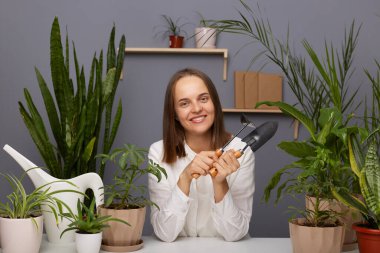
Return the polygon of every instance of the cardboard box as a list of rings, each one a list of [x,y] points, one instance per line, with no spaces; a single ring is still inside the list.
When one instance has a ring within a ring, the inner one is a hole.
[[[282,101],[282,76],[275,74],[264,73],[260,72],[246,71],[235,71],[235,108],[243,109],[254,109],[257,102],[262,101]],[[270,107],[265,105],[261,105],[260,109],[279,109],[276,107]]]

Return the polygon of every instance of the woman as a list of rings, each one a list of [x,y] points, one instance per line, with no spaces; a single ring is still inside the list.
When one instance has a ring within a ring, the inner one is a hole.
[[[218,158],[214,151],[221,147],[232,137],[224,128],[223,115],[220,102],[214,85],[208,76],[198,70],[192,69],[183,69],[174,74],[170,81],[166,91],[163,118],[163,139],[151,145],[148,157],[166,169],[169,178],[158,183],[154,176],[149,176],[149,190],[151,200],[157,204],[159,208],[153,207],[151,211],[151,220],[156,236],[164,241],[172,242],[179,236],[220,236],[229,241],[236,241],[247,235],[252,211],[254,187],[254,153],[249,148],[239,160],[233,155],[234,151],[246,146],[237,136],[228,146],[223,154]],[[207,172],[213,167],[217,168],[218,174],[212,178]],[[195,180],[196,175],[202,175]]]

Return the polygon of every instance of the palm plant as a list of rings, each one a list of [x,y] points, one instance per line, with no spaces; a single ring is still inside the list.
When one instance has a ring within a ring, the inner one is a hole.
[[[103,52],[101,51],[98,57],[94,54],[90,74],[86,88],[86,81],[84,68],[79,66],[75,46],[73,42],[73,53],[76,78],[73,80],[70,76],[70,66],[68,34],[66,40],[65,52],[62,46],[60,28],[58,19],[56,16],[51,28],[50,43],[50,61],[53,92],[50,91],[46,82],[39,70],[35,68],[36,75],[48,118],[48,122],[44,121],[40,113],[36,107],[28,89],[24,89],[26,105],[19,101],[19,109],[25,124],[46,165],[52,176],[59,178],[69,178],[89,172],[98,172],[102,178],[106,164],[101,164],[100,169],[96,167],[95,155],[99,152],[97,148],[101,148],[103,153],[108,153],[112,146],[120,123],[122,112],[121,100],[119,101],[116,112],[113,111],[114,100],[123,64],[125,41],[125,36],[121,38],[119,45],[120,49],[116,57],[114,41],[115,37],[115,27],[113,27],[109,38],[107,56],[106,75],[103,79]],[[54,140],[50,136],[47,129],[49,123]],[[101,134],[101,127],[104,126],[103,134]]]
[[[351,69],[354,53],[357,42],[360,29],[355,27],[355,22],[352,22],[350,29],[345,32],[345,37],[340,49],[336,49],[331,43],[325,42],[325,54],[320,58],[307,40],[303,40],[302,44],[313,65],[312,67],[308,66],[306,58],[297,54],[292,48],[289,36],[289,31],[285,42],[277,39],[273,32],[269,21],[262,18],[259,7],[257,15],[243,0],[240,1],[247,15],[239,11],[240,19],[214,20],[211,27],[217,28],[220,32],[239,34],[247,36],[250,40],[248,44],[259,43],[261,46],[261,51],[253,56],[251,62],[250,67],[259,59],[263,56],[267,57],[270,61],[279,67],[285,75],[287,83],[291,89],[297,100],[296,106],[311,119],[317,131],[319,129],[318,120],[321,108],[326,108],[332,106],[336,107],[342,114],[348,114],[355,110],[361,103],[355,104],[354,98],[357,93],[359,88],[349,93],[348,81],[353,73]]]

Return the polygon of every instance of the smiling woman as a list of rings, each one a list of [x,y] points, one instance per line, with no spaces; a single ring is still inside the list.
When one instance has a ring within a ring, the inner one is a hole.
[[[158,183],[149,176],[149,187],[150,197],[161,209],[152,207],[151,220],[155,233],[161,240],[170,242],[175,240],[178,236],[193,236],[222,237],[228,241],[236,241],[247,235],[252,211],[252,205],[254,189],[254,153],[249,149],[239,160],[233,155],[234,151],[243,147],[244,143],[239,138],[235,138],[229,145],[226,151],[219,157],[215,151],[226,143],[233,136],[225,130],[221,106],[215,86],[209,77],[201,71],[193,69],[183,69],[174,74],[169,82],[165,96],[163,122],[163,139],[151,145],[148,157],[166,169],[168,177]],[[218,171],[217,175],[213,177],[209,175],[209,170],[214,166]],[[202,176],[194,178],[194,174]]]

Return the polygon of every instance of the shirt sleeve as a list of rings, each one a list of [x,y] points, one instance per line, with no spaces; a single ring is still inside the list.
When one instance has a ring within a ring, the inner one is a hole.
[[[148,181],[150,200],[157,204],[159,208],[152,206],[150,216],[155,235],[160,239],[167,242],[171,242],[176,239],[183,228],[186,220],[186,216],[190,205],[191,199],[182,192],[178,187],[175,181],[172,168],[166,164],[163,166],[161,160],[162,151],[161,151],[152,145],[149,151],[149,158],[153,160],[154,162],[159,164],[167,170],[168,178],[169,179],[163,178],[159,183],[154,176],[149,174]],[[170,183],[171,179],[173,183]]]
[[[241,162],[241,165],[237,172],[235,172],[236,176],[232,174],[228,180],[229,190],[224,197],[222,201],[213,204],[212,216],[217,232],[227,241],[236,241],[241,239],[248,233],[250,220],[252,213],[253,195],[255,190],[254,177],[254,172],[255,160],[253,152],[249,149],[245,154]]]

